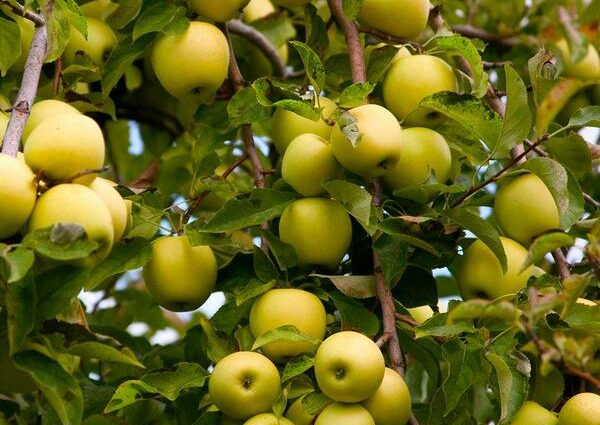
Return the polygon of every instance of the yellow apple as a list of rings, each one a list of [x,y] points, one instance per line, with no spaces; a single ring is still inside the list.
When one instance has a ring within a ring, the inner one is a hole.
[[[456,278],[461,294],[465,299],[479,297],[494,299],[509,294],[514,294],[525,287],[529,278],[534,272],[533,265],[520,272],[528,256],[528,252],[523,246],[511,239],[504,237],[500,237],[507,259],[507,272],[503,273],[500,263],[492,251],[480,239],[473,242],[465,251],[456,268]]]
[[[229,48],[227,40],[221,31],[212,24],[204,22],[191,22],[189,27],[183,34],[162,36],[154,44],[151,55],[152,66],[157,77],[167,92],[180,99],[192,95],[205,102],[211,101],[217,91],[228,75],[229,55]]]
[[[457,92],[458,88],[457,80],[452,68],[443,60],[437,57],[429,55],[414,55],[402,58],[393,63],[386,73],[383,84],[383,97],[386,107],[399,119],[405,124],[412,126],[419,126],[428,127],[441,117],[435,112],[419,106],[421,100],[435,93],[445,91]]]
[[[29,168],[21,159],[15,158],[5,154],[0,153],[0,240],[4,239],[17,233],[27,221],[33,210],[36,199],[36,191],[35,176]]]
[[[242,425],[244,424],[244,420],[240,420],[228,417],[229,416],[223,415],[220,425]]]
[[[417,307],[408,309],[409,313],[418,324],[422,324],[423,323],[432,317],[433,317],[434,313],[433,309],[428,305]]]
[[[1,111],[0,112],[0,147],[1,147],[3,143],[3,139],[5,135],[8,124],[10,119],[9,115]]]
[[[30,115],[24,128],[22,138],[24,144],[32,131],[42,122],[48,118],[51,117],[62,114],[70,113],[75,114],[82,114],[76,108],[63,101],[51,99],[47,99],[34,103],[31,109]]]
[[[190,5],[193,11],[202,16],[216,22],[224,22],[236,18],[239,14],[241,9],[245,7],[249,0],[222,0],[218,1],[212,0],[190,0]]]
[[[319,415],[316,420],[315,425],[376,425],[375,421],[368,411],[362,406],[358,404],[334,403],[327,406]]]
[[[362,403],[374,419],[376,425],[389,425],[406,424],[412,415],[410,392],[403,378],[397,372],[390,368],[386,368],[383,380],[381,384],[374,394]]]
[[[326,180],[341,177],[343,174],[343,169],[333,154],[331,146],[327,140],[315,134],[308,133],[296,137],[289,145],[284,154],[281,167],[283,179],[298,192],[304,196],[317,196],[325,193],[325,189],[320,184]]]
[[[309,3],[312,0],[272,0],[273,3],[280,6],[289,7],[296,7],[303,6]]]
[[[111,28],[104,22],[95,18],[87,17],[87,39],[76,29],[72,25],[69,41],[64,51],[63,56],[66,64],[74,63],[77,52],[81,51],[88,55],[96,64],[102,64],[106,57],[117,43],[117,39]]]
[[[428,21],[430,5],[429,0],[364,0],[360,12],[359,21],[369,27],[377,29],[391,35],[402,38],[412,40],[416,39],[426,27]]]
[[[0,110],[6,110],[10,109],[12,105],[8,98],[7,98],[1,94],[0,95]]]
[[[545,184],[537,175],[529,173],[517,177],[500,187],[495,197],[494,212],[498,224],[507,236],[525,245],[529,244],[533,238],[547,231],[560,228],[559,214],[557,206],[551,193]]]
[[[105,149],[102,131],[94,120],[81,114],[65,113],[49,117],[38,124],[32,131],[27,139],[24,149],[25,160],[34,172],[44,171],[45,176],[52,180],[63,180],[71,178],[87,170],[93,170],[100,169],[104,164]],[[90,184],[96,177],[96,173],[91,173],[76,178],[73,182],[83,184]]]
[[[236,419],[247,419],[257,414],[271,411],[273,404],[279,396],[281,391],[279,372],[274,364],[267,358],[261,354],[254,352],[243,351],[228,355],[217,363],[209,379],[209,393],[211,401],[226,415]]]
[[[102,200],[108,208],[111,214],[114,232],[114,241],[120,240],[124,233],[128,222],[128,209],[123,199],[114,187],[114,183],[99,177],[97,177],[90,185],[90,187]]]
[[[402,188],[419,185],[425,183],[433,176],[438,183],[445,183],[448,179],[451,170],[452,160],[450,147],[442,135],[433,130],[426,128],[415,127],[402,130],[402,154],[399,161],[393,169],[384,174],[384,182],[391,191]]]
[[[556,425],[558,420],[555,414],[549,411],[535,402],[526,401],[519,411],[513,418],[511,425]]]
[[[285,416],[289,419],[296,425],[313,425],[316,415],[309,414],[302,401],[305,397],[303,396],[296,399],[288,408]]]
[[[329,139],[332,127],[325,121],[330,118],[337,108],[336,103],[327,98],[321,96],[317,104],[313,105],[322,108],[321,114],[322,118],[317,121],[313,121],[303,117],[291,111],[280,109],[276,109],[271,121],[271,138],[278,152],[283,154],[292,140],[302,134],[309,133],[315,134],[325,139]]]
[[[91,1],[79,6],[84,16],[93,18],[104,21],[111,14],[118,8],[118,4],[114,3],[110,0],[93,0]]]
[[[276,9],[273,5],[270,0],[251,0],[243,10],[243,20],[248,23],[264,18],[276,12]]]
[[[587,52],[584,58],[577,62],[572,62],[570,50],[568,43],[565,39],[561,39],[556,44],[557,51],[560,51],[563,61],[565,76],[570,77],[587,80],[591,80],[600,78],[600,57],[596,49],[593,44],[589,43]]]
[[[352,225],[349,215],[340,204],[332,200],[320,198],[305,198],[293,202],[287,206],[281,217],[279,225],[279,236],[285,242],[293,246],[297,254],[299,266],[314,265],[321,265],[333,268],[337,267],[348,249],[352,238]]]
[[[403,147],[403,139],[401,126],[391,112],[381,106],[373,104],[367,104],[352,109],[347,112],[354,118],[359,134],[359,138],[354,145],[337,123],[331,134],[331,145],[334,155],[344,168],[367,179],[383,175],[387,171],[392,169],[399,161]]]
[[[565,403],[561,409],[559,415],[557,425],[600,425],[600,396],[593,393],[581,393],[574,396]]]
[[[254,416],[246,421],[243,425],[297,425],[288,419],[284,417],[279,418],[271,413],[263,413]]]
[[[152,258],[143,268],[144,281],[147,289],[157,303],[167,310],[174,311],[189,311],[197,309],[206,301],[213,291],[216,283],[218,265],[214,254],[210,246],[191,246],[187,236],[165,236],[154,241],[152,245]]]

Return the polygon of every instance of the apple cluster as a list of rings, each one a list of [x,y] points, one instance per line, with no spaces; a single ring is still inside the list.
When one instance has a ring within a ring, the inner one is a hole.
[[[556,414],[546,409],[539,404],[531,401],[526,402],[512,420],[511,425],[595,425],[600,423],[600,396],[597,394],[584,392],[576,395],[569,399],[562,407],[557,418]]]

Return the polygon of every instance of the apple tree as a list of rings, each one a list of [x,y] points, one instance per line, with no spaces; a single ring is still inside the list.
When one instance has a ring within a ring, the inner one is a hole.
[[[303,0],[0,0],[0,401],[0,424],[389,425],[539,424],[600,425],[600,56],[600,0]]]

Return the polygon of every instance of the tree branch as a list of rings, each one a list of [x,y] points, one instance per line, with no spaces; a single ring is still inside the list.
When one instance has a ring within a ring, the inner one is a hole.
[[[552,255],[556,263],[559,274],[563,280],[569,278],[571,275],[570,271],[570,267],[566,257],[560,249],[557,249],[552,252]]]
[[[355,23],[347,18],[344,12],[341,0],[328,0],[330,11],[340,27],[345,37],[349,52],[352,77],[354,83],[362,83],[366,82],[366,69],[363,49],[360,40],[358,28]]]
[[[419,43],[394,36],[374,28],[366,27],[362,26],[358,26],[358,32],[368,34],[376,37],[382,41],[388,43],[401,44],[406,45],[410,45],[418,51],[422,51],[422,47]]]

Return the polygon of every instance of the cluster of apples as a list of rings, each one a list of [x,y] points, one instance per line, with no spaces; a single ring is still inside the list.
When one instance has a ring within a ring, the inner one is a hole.
[[[600,423],[600,396],[593,393],[579,393],[568,400],[562,407],[557,418],[556,414],[546,409],[535,402],[530,401],[526,402],[512,420],[511,425],[596,425]]]

